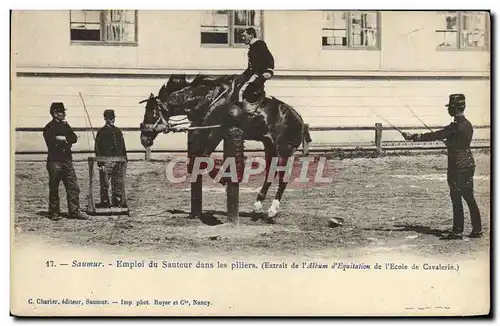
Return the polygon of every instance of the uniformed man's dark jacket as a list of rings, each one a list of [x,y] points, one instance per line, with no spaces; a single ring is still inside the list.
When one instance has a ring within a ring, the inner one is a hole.
[[[422,134],[420,140],[423,141],[429,141],[442,139],[446,139],[446,142],[448,150],[448,169],[451,170],[475,167],[475,162],[470,147],[473,134],[473,128],[471,123],[463,116],[456,116],[452,123],[441,130],[433,132]]]
[[[95,156],[102,156],[106,157],[115,156],[127,157],[126,148],[123,135],[120,129],[115,126],[106,125],[99,130],[96,137],[95,152]]]
[[[71,148],[73,144],[77,142],[77,137],[73,130],[66,121],[58,121],[54,119],[44,127],[43,134],[48,150],[48,155],[47,160],[51,161],[72,162],[72,157]],[[56,136],[65,136],[66,141],[56,140]]]
[[[248,58],[248,68],[245,70],[244,75],[258,74],[260,75],[266,72],[273,74],[274,64],[274,59],[267,46],[265,42],[261,40],[257,40],[252,44],[250,45],[249,50],[247,54]]]

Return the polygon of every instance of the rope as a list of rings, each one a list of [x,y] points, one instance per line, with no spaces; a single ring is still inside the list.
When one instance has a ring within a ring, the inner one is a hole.
[[[179,128],[176,130],[172,130],[172,132],[185,132],[189,130],[194,130],[209,129],[218,128],[222,126],[219,124],[217,125],[199,126],[187,127]]]

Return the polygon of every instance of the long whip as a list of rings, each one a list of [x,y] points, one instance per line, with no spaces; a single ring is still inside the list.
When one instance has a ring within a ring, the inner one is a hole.
[[[379,115],[371,108],[369,108],[371,112],[375,114],[377,117],[381,119],[385,122],[390,126],[396,130],[402,135],[405,133],[402,130],[395,126],[386,119],[383,117]]]
[[[93,137],[95,143],[96,139],[93,128],[91,121],[90,116],[86,107],[86,106],[85,102],[81,93],[79,91],[79,95],[83,104],[84,111],[88,120],[88,121],[90,125],[91,130]]]
[[[419,118],[409,105],[404,101],[401,99],[399,100],[407,107],[414,117],[418,119],[429,131],[434,132],[431,128],[427,126],[425,122],[420,118]]]
[[[424,121],[416,115],[416,114],[408,104],[400,98],[399,99],[400,101],[404,103],[404,104],[409,110],[415,118],[419,120],[430,132],[435,132],[429,127],[428,127]],[[443,144],[447,145],[445,141],[441,139],[440,141],[444,143]]]

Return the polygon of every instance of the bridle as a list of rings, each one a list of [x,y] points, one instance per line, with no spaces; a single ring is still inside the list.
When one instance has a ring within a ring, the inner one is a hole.
[[[161,132],[166,133],[170,132],[173,128],[180,125],[189,124],[188,117],[177,120],[170,118],[168,120],[164,118],[163,111],[167,111],[166,104],[156,96],[154,97],[150,97],[149,99],[138,102],[143,103],[154,99],[156,103],[154,110],[155,116],[158,115],[158,117],[153,124],[147,124],[141,123],[140,128],[141,131],[157,131],[156,128],[160,125],[164,125],[165,127]],[[209,105],[209,109],[225,94],[230,90],[234,91],[235,87],[236,79],[233,79],[231,87],[227,88],[219,94],[213,99]],[[191,127],[186,129],[198,129],[213,128],[220,127],[220,125],[212,125],[214,126],[209,126]],[[173,120],[173,123],[169,122]]]
[[[157,97],[150,97],[149,99],[138,102],[143,104],[144,102],[154,100],[156,105],[153,110],[155,118],[157,116],[156,121],[152,124],[147,124],[141,123],[140,128],[141,131],[156,131],[166,133],[170,132],[172,128],[178,125],[185,124],[189,123],[186,117],[179,120],[172,120],[178,123],[170,123],[170,119],[166,120],[163,113],[164,109],[166,111],[167,109],[164,103]],[[159,125],[166,126],[161,130],[157,129]]]
[[[165,125],[166,127],[163,132],[166,134],[171,127],[170,122],[165,119],[163,114],[163,110],[166,110],[166,108],[162,101],[157,97],[154,97],[155,101],[156,101],[155,112],[158,112],[158,117],[155,122],[151,128],[153,130],[155,130],[157,126],[161,123],[161,125]]]

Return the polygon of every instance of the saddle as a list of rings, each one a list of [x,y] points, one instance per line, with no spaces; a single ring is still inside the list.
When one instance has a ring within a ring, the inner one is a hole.
[[[258,109],[261,105],[266,97],[266,93],[262,90],[260,94],[256,94],[254,100],[252,101],[249,100],[244,98],[242,103],[238,103],[241,107],[244,113],[249,114],[255,114]]]
[[[241,107],[244,113],[249,114],[255,114],[257,109],[258,109],[266,97],[266,93],[264,89],[264,85],[259,85],[259,87],[256,87],[255,84],[243,95],[243,102],[239,102],[238,95],[240,89],[243,85],[246,79],[238,78],[236,83],[235,88],[232,99],[234,103]]]

